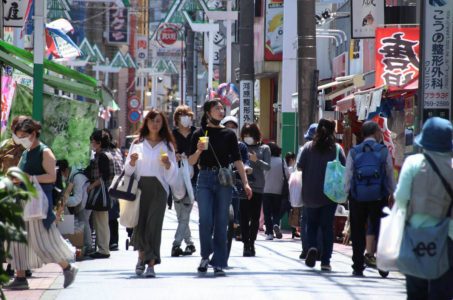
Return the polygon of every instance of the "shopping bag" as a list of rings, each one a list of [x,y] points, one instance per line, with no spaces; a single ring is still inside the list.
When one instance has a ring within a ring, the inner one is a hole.
[[[302,172],[300,171],[295,171],[290,175],[289,182],[289,195],[291,206],[295,208],[296,207],[302,207]]]
[[[189,198],[191,203],[193,203],[195,199],[191,179],[193,175],[193,167],[191,172],[191,167],[186,157],[181,160],[181,169],[184,183],[187,195]]]
[[[396,263],[399,255],[403,232],[406,215],[406,211],[398,208],[396,204],[389,211],[388,207],[384,208],[384,213],[388,212],[388,216],[381,219],[380,229],[377,247],[377,257],[376,259],[378,268],[383,271],[395,271],[399,269]]]
[[[32,176],[31,180],[37,192],[37,196],[30,199],[26,202],[23,213],[23,217],[24,221],[37,220],[42,219],[46,219],[49,207],[48,199],[41,187],[35,176]]]
[[[331,200],[336,203],[344,203],[347,199],[347,195],[344,189],[345,183],[345,167],[340,163],[339,158],[340,147],[337,143],[336,148],[336,158],[332,161],[328,162],[326,168],[324,184],[324,194]]]
[[[103,180],[102,179],[100,180],[101,184],[100,185],[92,189],[88,194],[87,202],[85,208],[90,210],[99,211],[107,211],[112,207],[112,203],[110,198],[106,187]]]
[[[119,221],[121,225],[126,227],[127,228],[134,228],[138,224],[140,204],[141,191],[139,188],[136,195],[136,199],[135,201],[131,201],[122,199],[119,199],[120,211],[120,221]]]
[[[109,195],[112,197],[125,200],[133,201],[136,199],[136,195],[138,188],[138,182],[133,174],[130,176],[126,175],[124,169],[120,174],[115,176],[109,189]]]
[[[178,168],[178,172],[177,177],[174,181],[170,186],[172,195],[175,200],[182,200],[186,195],[186,189],[183,176],[183,168],[182,166]]]

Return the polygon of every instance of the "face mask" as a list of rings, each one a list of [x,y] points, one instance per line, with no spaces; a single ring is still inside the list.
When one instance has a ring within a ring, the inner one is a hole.
[[[247,145],[253,145],[254,143],[254,138],[250,137],[246,137],[245,136],[244,141]]]
[[[210,123],[215,126],[219,126],[221,121],[222,120],[216,120],[210,117],[209,120]]]
[[[23,138],[20,138],[19,141],[22,146],[26,149],[28,150],[32,146],[33,142],[27,137]]]
[[[192,126],[192,119],[188,116],[182,116],[180,119],[180,123],[182,126],[187,128],[188,127]]]
[[[15,144],[17,145],[21,145],[21,144],[20,140],[22,139],[18,138],[13,132],[12,137],[12,138]]]

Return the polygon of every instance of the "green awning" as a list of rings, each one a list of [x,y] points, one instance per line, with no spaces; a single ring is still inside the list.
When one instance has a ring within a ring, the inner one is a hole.
[[[88,98],[100,101],[104,106],[108,106],[114,100],[108,89],[103,86],[99,85],[97,80],[89,76],[54,62],[44,59],[44,68],[48,70],[63,76],[65,78],[62,78],[44,73],[44,83],[47,85],[65,92],[71,93]],[[4,41],[0,40],[0,59],[3,63],[21,71],[31,77],[33,77],[33,54],[27,51],[9,44]]]

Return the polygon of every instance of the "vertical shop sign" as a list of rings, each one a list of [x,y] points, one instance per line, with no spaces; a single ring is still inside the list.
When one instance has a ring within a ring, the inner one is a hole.
[[[265,31],[265,47],[264,51],[265,60],[270,61],[281,61],[283,54],[283,16],[284,0],[266,0],[266,8]]]
[[[406,28],[380,28],[376,29],[376,69],[375,86],[380,86],[385,85],[391,90],[396,90],[401,89],[417,80],[419,75],[419,27],[408,27]]]
[[[30,0],[3,0],[4,26],[7,27],[23,27],[27,18],[26,14],[28,5]]]
[[[424,0],[424,28],[422,33],[424,42],[423,49],[422,82],[420,86],[424,109],[423,118],[424,119],[434,116],[442,117],[447,119],[451,119],[452,67],[452,50],[453,20],[452,16],[453,12],[453,1],[440,1]]]
[[[148,38],[144,35],[140,35],[136,36],[136,59],[139,61],[146,61],[148,57]]]
[[[129,35],[128,16],[128,12],[127,8],[120,8],[115,4],[111,3],[109,7],[108,16],[108,43],[113,44],[129,44]]]
[[[384,0],[352,0],[351,10],[352,26],[352,39],[375,38],[375,31],[378,26],[384,24]]]
[[[240,129],[245,124],[249,123],[253,123],[254,119],[253,118],[254,109],[253,92],[254,86],[252,80],[241,80],[240,83]]]

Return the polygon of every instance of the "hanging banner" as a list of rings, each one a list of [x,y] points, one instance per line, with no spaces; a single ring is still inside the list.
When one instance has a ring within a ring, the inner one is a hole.
[[[375,48],[376,66],[375,87],[385,85],[391,90],[397,90],[401,89],[417,80],[419,75],[419,52],[420,44],[419,40],[420,34],[418,27],[408,27],[404,28],[377,28],[376,31]]]
[[[13,78],[14,77],[10,76],[6,75],[7,76],[2,76],[2,80],[1,85],[2,83],[1,96],[1,134],[3,135],[7,129],[8,117],[10,113],[12,101],[16,87],[16,83]]]
[[[453,1],[431,1],[423,0],[425,3],[423,13],[424,15],[423,44],[423,57],[422,74],[423,78],[421,86],[421,94],[424,101],[424,120],[435,115],[451,120],[452,74],[452,63],[453,41],[452,37],[453,33]]]
[[[90,146],[90,142],[89,138],[95,127],[98,110],[98,106],[91,103],[74,100],[70,100],[47,94],[43,94],[43,101],[44,108],[43,115],[44,122],[41,134],[41,138],[44,143],[52,149],[57,159],[67,159],[71,166],[78,166],[82,167],[86,166],[89,160]],[[18,84],[11,109],[10,120],[19,115],[32,115],[32,101],[33,97],[32,90]]]
[[[351,10],[352,28],[352,38],[354,39],[375,38],[375,31],[378,26],[385,24],[384,15],[384,0],[352,0]]]
[[[29,4],[29,0],[2,0],[4,5],[3,9],[4,15],[4,27],[23,27],[25,23],[28,4]]]
[[[108,44],[129,44],[129,35],[128,16],[128,12],[127,8],[120,8],[115,4],[111,3],[109,7],[108,14]]]
[[[265,60],[270,61],[281,61],[283,54],[283,16],[284,0],[266,0],[266,8],[265,31],[265,45],[264,54]]]

